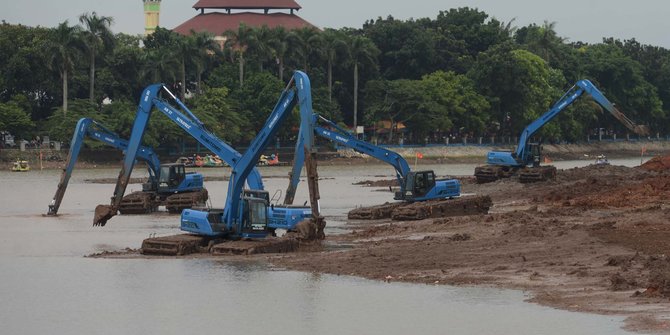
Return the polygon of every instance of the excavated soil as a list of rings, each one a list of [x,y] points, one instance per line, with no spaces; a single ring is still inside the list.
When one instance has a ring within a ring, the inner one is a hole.
[[[372,221],[349,221],[351,233],[328,237],[325,251],[285,254],[270,257],[274,263],[287,268],[308,271],[360,276],[377,280],[459,285],[483,285],[532,291],[532,301],[569,310],[628,316],[626,326],[630,330],[653,333],[670,333],[670,157],[661,157],[636,168],[616,166],[591,166],[558,171],[556,179],[542,183],[522,184],[515,178],[479,185],[466,178],[462,180],[463,192],[490,196],[494,204],[488,214],[407,221],[376,220]]]

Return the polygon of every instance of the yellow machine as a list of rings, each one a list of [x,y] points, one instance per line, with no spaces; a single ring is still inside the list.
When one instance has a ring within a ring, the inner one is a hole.
[[[26,172],[30,170],[30,165],[29,167],[28,161],[22,160],[17,160],[17,161],[13,163],[13,165],[11,169],[11,171],[16,172]]]

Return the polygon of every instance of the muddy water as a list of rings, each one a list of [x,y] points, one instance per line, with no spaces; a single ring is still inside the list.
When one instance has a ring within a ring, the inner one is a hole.
[[[382,283],[342,276],[308,274],[274,269],[260,263],[233,263],[214,259],[139,259],[123,260],[82,258],[88,253],[139,247],[140,241],[151,234],[164,235],[178,232],[178,218],[165,214],[114,217],[105,228],[91,227],[94,205],[108,202],[114,185],[85,183],[84,179],[116,177],[117,170],[76,170],[57,218],[44,216],[59,178],[59,171],[32,171],[28,173],[0,172],[0,334],[55,334],[76,333],[111,334],[185,334],[201,332],[218,332],[242,334],[354,334],[623,334],[621,318],[559,311],[523,302],[526,297],[521,291]],[[391,200],[391,193],[350,185],[356,181],[379,178],[391,178],[393,172],[385,165],[369,167],[323,166],[320,170],[323,213],[327,216],[330,234],[341,232],[347,210],[358,205],[369,205]],[[418,166],[422,169],[434,169],[439,175],[471,173],[475,165]],[[207,183],[214,207],[224,204],[226,182]],[[265,178],[266,188],[272,191],[286,188],[286,178]],[[266,168],[261,171],[264,176],[286,176],[286,168]],[[305,187],[301,187],[295,203],[301,203],[307,199]],[[207,175],[223,175],[224,169],[202,170]],[[562,168],[586,164],[590,162],[575,162]],[[129,189],[139,189],[140,185],[131,185]],[[640,164],[631,159],[628,165]]]

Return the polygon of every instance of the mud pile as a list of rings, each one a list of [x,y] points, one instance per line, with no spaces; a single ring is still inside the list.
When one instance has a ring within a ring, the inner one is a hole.
[[[452,199],[444,199],[424,201],[411,203],[401,202],[387,203],[380,205],[355,208],[348,213],[348,219],[365,220],[374,220],[390,218],[397,221],[414,220],[420,220],[428,218],[434,218],[486,214],[492,205],[492,199],[488,196],[468,196]]]
[[[639,167],[645,170],[650,171],[662,172],[670,170],[670,156],[656,156]]]
[[[351,222],[352,233],[328,237],[331,243],[341,243],[351,248],[313,254],[289,254],[274,262],[292,269],[362,276],[377,280],[446,284],[488,285],[526,290],[534,293],[533,301],[551,306],[573,310],[630,316],[631,328],[653,330],[665,325],[661,320],[670,313],[670,257],[670,205],[670,174],[665,173],[670,159],[657,158],[641,168],[605,165],[559,170],[554,180],[524,185],[514,178],[484,184],[462,183],[463,192],[490,196],[494,204],[489,214],[439,218],[428,217],[417,221],[383,219]],[[368,214],[384,214],[380,208],[373,208]],[[641,321],[635,318],[642,313],[649,317]]]

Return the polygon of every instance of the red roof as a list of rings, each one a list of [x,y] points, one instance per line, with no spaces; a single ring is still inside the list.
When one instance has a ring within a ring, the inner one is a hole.
[[[280,26],[289,29],[297,29],[307,27],[314,27],[314,26],[296,15],[281,13],[277,13],[267,14],[246,12],[229,14],[216,12],[201,14],[194,17],[173,29],[176,32],[185,35],[190,35],[192,30],[199,32],[206,31],[218,36],[229,30],[238,30],[240,23],[244,23],[248,26],[253,27],[262,27],[264,24],[270,28],[274,28]]]
[[[196,9],[207,8],[230,9],[301,9],[301,6],[297,4],[294,0],[200,0],[192,7]]]

